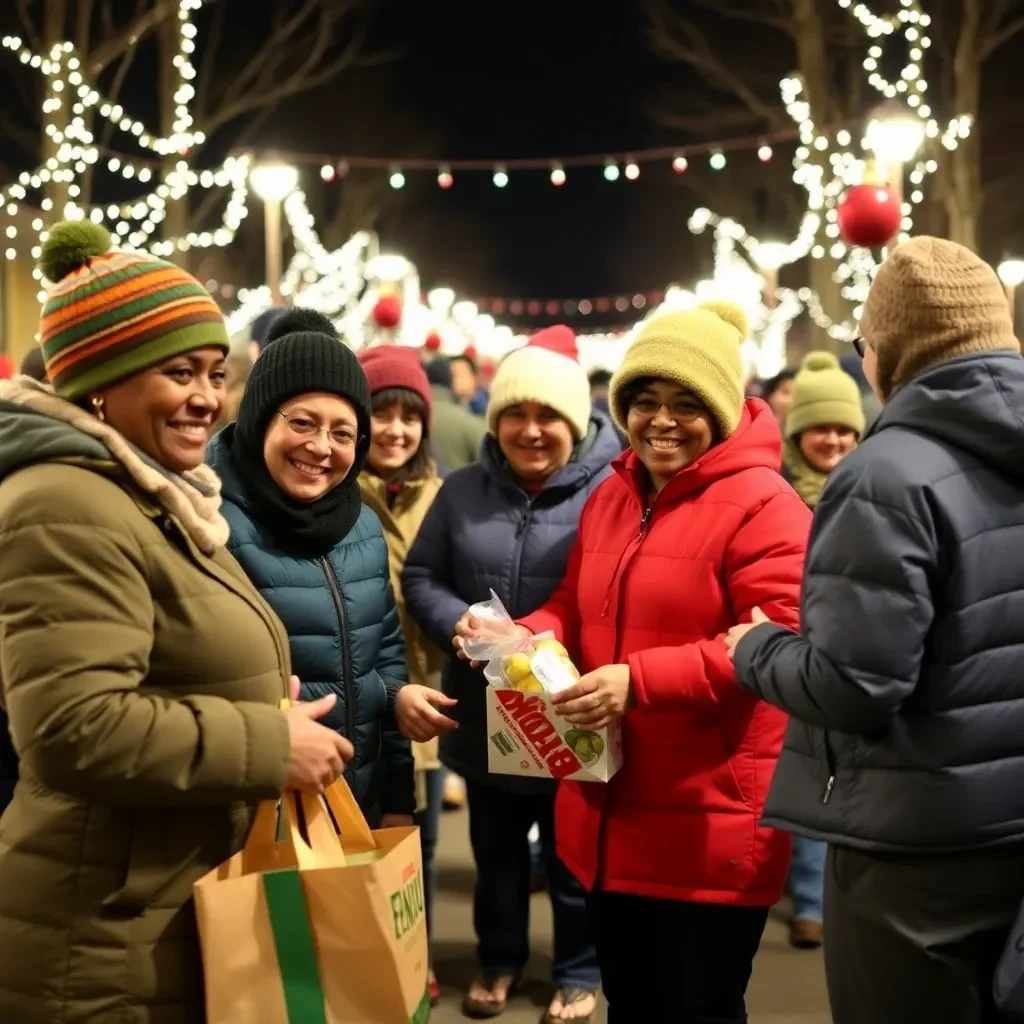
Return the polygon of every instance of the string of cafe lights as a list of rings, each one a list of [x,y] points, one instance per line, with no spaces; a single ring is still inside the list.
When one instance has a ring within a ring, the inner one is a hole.
[[[708,167],[717,172],[727,169],[729,154],[755,150],[760,163],[769,163],[773,158],[777,144],[795,141],[799,136],[795,128],[769,133],[721,141],[637,150],[628,152],[533,158],[447,160],[443,161],[409,158],[338,156],[324,154],[267,152],[266,157],[294,165],[320,165],[320,178],[327,183],[345,178],[352,169],[371,169],[387,171],[391,188],[398,190],[405,188],[409,174],[423,172],[435,175],[438,187],[446,190],[455,186],[456,174],[485,172],[491,174],[494,187],[505,188],[510,184],[511,174],[528,171],[547,171],[552,186],[561,187],[567,183],[570,170],[600,167],[606,181],[634,181],[640,178],[643,165],[668,162],[676,174],[685,174],[696,159],[706,158]]]
[[[836,278],[844,298],[854,304],[853,315],[857,318],[877,265],[871,251],[847,247],[839,235],[837,203],[847,188],[863,180],[864,163],[849,150],[854,138],[845,127],[834,132],[816,128],[800,77],[792,76],[780,82],[780,90],[787,113],[797,126],[800,141],[794,159],[793,180],[807,191],[808,207],[795,239],[776,252],[780,267],[808,255],[817,260],[829,255],[838,262]],[[931,41],[927,32],[931,19],[916,0],[900,0],[900,10],[892,15],[875,15],[865,3],[837,0],[837,4],[857,19],[871,43],[863,63],[870,85],[888,100],[902,99],[913,116],[920,120],[925,140],[939,139],[943,147],[952,152],[970,133],[973,123],[968,115],[956,116],[942,129],[927,102],[928,83],[922,66]],[[924,199],[922,183],[939,168],[935,158],[919,158],[909,172],[911,192],[903,201],[899,240],[905,240],[913,227],[913,208]],[[815,323],[835,339],[848,340],[854,336],[854,324],[831,320],[814,290],[805,287],[799,293]],[[907,60],[897,81],[889,81],[878,69],[884,51],[878,40],[900,33],[908,47]],[[702,209],[691,218],[690,229],[698,234],[710,226],[716,229],[724,219]],[[764,244],[740,227],[739,243],[756,263]],[[830,176],[826,181],[822,155],[827,153]],[[824,241],[819,235],[824,221]]]
[[[128,115],[121,105],[109,100],[84,78],[82,59],[70,41],[54,45],[47,56],[33,53],[18,36],[5,36],[0,45],[17,55],[21,63],[38,70],[47,79],[42,108],[45,131],[56,151],[37,169],[20,173],[16,182],[0,191],[0,204],[10,218],[16,217],[31,192],[38,192],[51,182],[65,183],[69,200],[60,214],[71,219],[88,217],[99,224],[108,220],[121,248],[136,249],[146,245],[157,226],[166,218],[168,204],[183,199],[192,189],[231,188],[220,228],[207,232],[191,232],[179,239],[155,241],[148,246],[155,255],[230,244],[247,212],[249,157],[232,155],[218,169],[197,172],[188,164],[187,153],[205,141],[204,133],[195,129],[191,103],[195,96],[193,56],[197,31],[192,19],[205,0],[178,0],[179,48],[172,61],[179,77],[173,97],[175,106],[171,134],[164,138],[148,132],[144,124]],[[101,159],[89,122],[97,115],[132,137],[136,145],[154,155],[150,159],[111,155],[105,167],[126,180],[149,184],[163,159],[178,153],[181,158],[153,191],[123,204],[96,205],[84,210],[77,201],[81,194],[80,178]],[[7,259],[17,259],[18,226],[11,224],[6,227]],[[44,196],[38,204],[44,214],[53,210],[53,201]],[[42,233],[42,217],[32,219],[32,231]],[[39,258],[39,244],[32,246],[32,258]]]

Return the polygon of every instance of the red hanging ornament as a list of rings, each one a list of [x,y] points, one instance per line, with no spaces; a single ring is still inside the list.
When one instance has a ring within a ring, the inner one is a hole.
[[[878,184],[861,184],[849,188],[840,199],[837,208],[837,222],[841,237],[848,245],[869,248],[884,246],[898,234],[902,220],[901,202],[895,191],[890,187]]]
[[[442,338],[436,331],[432,331],[427,336],[424,343],[424,348],[430,352],[439,352],[442,346]]]
[[[384,295],[376,302],[372,312],[372,319],[378,327],[386,329],[393,329],[400,323],[402,315],[402,306],[400,298],[396,295]]]
[[[466,347],[463,353],[464,357],[475,362],[478,355],[477,349],[471,345]]]

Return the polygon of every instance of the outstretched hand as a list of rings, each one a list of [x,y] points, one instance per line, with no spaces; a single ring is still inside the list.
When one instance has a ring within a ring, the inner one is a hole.
[[[758,607],[754,607],[751,612],[751,623],[736,624],[729,630],[724,639],[728,654],[731,660],[735,660],[735,650],[741,640],[756,626],[772,621]]]

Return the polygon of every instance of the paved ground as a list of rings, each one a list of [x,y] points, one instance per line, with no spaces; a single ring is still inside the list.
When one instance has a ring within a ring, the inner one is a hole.
[[[453,812],[443,815],[441,847],[439,853],[439,895],[436,916],[436,968],[443,991],[442,1002],[431,1016],[431,1024],[454,1024],[465,1020],[459,1011],[462,995],[474,972],[474,943],[471,921],[471,898],[473,875],[464,812]],[[757,961],[749,994],[750,1024],[830,1024],[820,954],[790,950],[782,921],[774,918],[769,924]],[[531,918],[535,952],[527,971],[527,983],[501,1019],[504,1024],[535,1024],[551,993],[544,981],[550,971],[550,912],[544,895],[534,896]],[[599,1012],[594,1024],[605,1024],[604,1012]]]

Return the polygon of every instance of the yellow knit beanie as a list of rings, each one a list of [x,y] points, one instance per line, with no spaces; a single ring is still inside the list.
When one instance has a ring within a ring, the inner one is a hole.
[[[806,428],[836,424],[851,429],[859,436],[864,432],[865,419],[858,387],[852,377],[842,370],[836,357],[828,351],[812,351],[806,355],[795,378],[792,401],[785,423],[786,438],[794,438]]]
[[[948,240],[921,236],[896,247],[879,268],[868,295],[860,322],[860,333],[875,351],[877,362],[877,385],[883,400],[913,376],[954,357],[990,351],[1020,351],[1020,344],[1015,336],[1005,292],[994,270],[968,248]]]
[[[694,393],[704,404],[717,422],[722,438],[728,437],[738,427],[744,403],[744,375],[741,346],[749,330],[748,319],[740,306],[724,300],[714,300],[692,309],[658,315],[645,323],[626,353],[610,384],[609,405],[615,422],[625,431],[628,412],[622,401],[624,389],[634,380],[652,378],[670,381]]]

